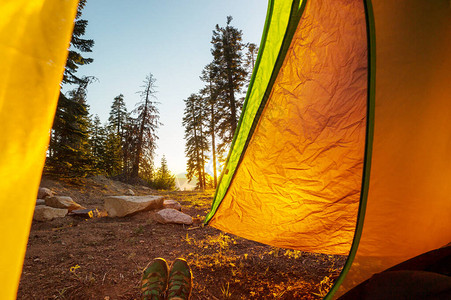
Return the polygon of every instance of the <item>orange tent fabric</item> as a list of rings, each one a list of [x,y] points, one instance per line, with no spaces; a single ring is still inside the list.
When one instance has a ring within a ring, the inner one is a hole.
[[[343,285],[343,291],[350,288],[366,279],[371,275],[420,254],[446,245],[451,242],[451,74],[451,8],[448,1],[374,1],[376,69],[374,138],[373,142],[370,183],[363,230],[356,257]]]
[[[341,293],[376,273],[419,254],[451,243],[451,72],[451,9],[447,0],[429,1],[415,0],[375,1],[365,0],[308,0],[286,54],[282,51],[283,63],[273,84],[268,83],[269,97],[255,117],[254,127],[243,150],[237,150],[232,143],[231,157],[241,157],[237,167],[224,169],[234,170],[223,193],[217,193],[212,211],[207,217],[208,224],[228,232],[275,246],[324,253],[350,255],[336,286],[328,295],[329,299],[347,274]]]
[[[271,94],[231,185],[210,225],[219,229],[274,246],[316,252],[346,255],[349,251],[354,233],[361,187],[366,127],[367,77],[367,43],[364,7],[362,1],[348,1],[323,0],[319,1],[308,1],[282,67],[272,88]]]

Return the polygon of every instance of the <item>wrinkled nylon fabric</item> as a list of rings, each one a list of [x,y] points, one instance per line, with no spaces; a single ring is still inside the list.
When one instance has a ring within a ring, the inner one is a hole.
[[[49,135],[56,106],[61,78],[65,63],[78,1],[68,0],[3,0],[0,4],[0,59],[1,63],[0,82],[0,175],[0,238],[1,242],[0,253],[0,299],[15,299],[18,285],[41,174],[45,158]]]
[[[376,65],[375,120],[370,182],[364,226],[355,260],[341,288],[342,292],[369,278],[372,274],[386,269],[398,263],[451,242],[451,64],[451,8],[448,1],[390,1],[373,1],[376,38]]]
[[[248,95],[239,128],[236,139],[234,143],[227,163],[226,170],[223,174],[217,189],[215,199],[210,212],[206,217],[207,222],[212,217],[224,196],[231,181],[247,139],[255,116],[265,93],[268,84],[280,50],[290,15],[292,0],[280,0],[271,2],[272,8],[272,15],[266,20],[267,24],[264,26],[269,26],[266,39],[264,42],[264,46],[255,76],[254,81]]]
[[[362,1],[321,0],[308,2],[283,65],[279,73],[268,101],[244,156],[227,193],[210,225],[219,229],[253,240],[278,247],[298,249],[306,251],[347,255],[354,235],[361,188],[366,128],[367,78],[367,46],[365,12]]]

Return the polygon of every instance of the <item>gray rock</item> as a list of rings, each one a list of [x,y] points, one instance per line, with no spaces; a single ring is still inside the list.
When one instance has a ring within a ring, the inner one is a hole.
[[[136,194],[132,191],[134,190],[129,189],[127,191],[126,189],[125,195],[133,196]]]
[[[181,205],[178,201],[169,199],[167,200],[165,200],[163,204],[164,206],[164,208],[170,208],[175,209],[179,211],[183,210]]]
[[[46,197],[51,197],[53,196],[53,192],[49,189],[48,188],[40,187],[38,191],[38,193],[37,198],[40,199],[44,199]]]
[[[79,209],[83,209],[85,208],[71,199],[73,198],[66,196],[54,196],[52,197],[46,197],[45,200],[45,204],[48,206],[55,208],[63,208],[67,209],[71,211]]]
[[[45,205],[45,200],[41,199],[37,199],[36,202],[36,206],[41,205]]]
[[[109,217],[121,217],[129,215],[140,211],[144,211],[163,207],[163,196],[154,196],[151,195],[147,196],[110,196],[104,199],[104,207],[107,212]]]
[[[159,211],[155,214],[155,220],[160,223],[165,224],[170,223],[181,224],[190,225],[194,222],[193,221],[192,217],[175,209],[170,208],[166,208]]]
[[[65,217],[68,213],[68,209],[55,208],[47,206],[41,205],[35,207],[34,216],[33,214],[33,219],[37,221],[49,221],[54,219],[57,218]]]

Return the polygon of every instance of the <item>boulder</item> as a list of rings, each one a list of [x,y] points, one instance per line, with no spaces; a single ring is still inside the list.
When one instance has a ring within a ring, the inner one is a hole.
[[[36,202],[36,206],[41,205],[45,205],[45,200],[43,199],[37,199]]]
[[[33,219],[37,221],[49,221],[54,219],[57,218],[65,217],[68,213],[68,209],[56,208],[51,207],[43,205],[40,205],[35,207],[34,216],[33,214]]]
[[[51,197],[53,196],[53,192],[49,189],[48,188],[40,187],[38,191],[38,193],[37,198],[40,199],[44,199],[46,197]]]
[[[121,217],[129,215],[140,211],[144,211],[163,207],[163,196],[157,196],[150,195],[146,196],[110,196],[104,199],[104,207],[110,217]]]
[[[159,211],[155,214],[155,220],[160,223],[165,224],[170,223],[181,224],[190,225],[194,222],[193,221],[192,217],[175,209],[170,208],[166,208]]]
[[[165,200],[163,204],[164,206],[164,208],[170,208],[175,209],[179,211],[183,210],[181,205],[178,201],[169,199],[167,200]]]
[[[132,191],[134,190],[129,189],[127,191],[126,189],[125,195],[133,196],[136,194]]]
[[[48,206],[55,208],[65,208],[71,211],[79,209],[85,209],[81,205],[72,200],[72,198],[67,196],[55,196],[51,197],[46,197],[45,200],[45,204]]]

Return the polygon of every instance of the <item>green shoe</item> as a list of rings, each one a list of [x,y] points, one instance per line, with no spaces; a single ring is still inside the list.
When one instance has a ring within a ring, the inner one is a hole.
[[[171,269],[169,274],[168,289],[168,300],[188,300],[190,297],[192,286],[192,274],[187,262],[183,259],[179,258],[174,261]]]
[[[162,258],[156,258],[153,262],[148,265],[143,272],[141,286],[142,300],[165,300],[165,292],[167,287],[168,277],[168,266],[166,261]]]

